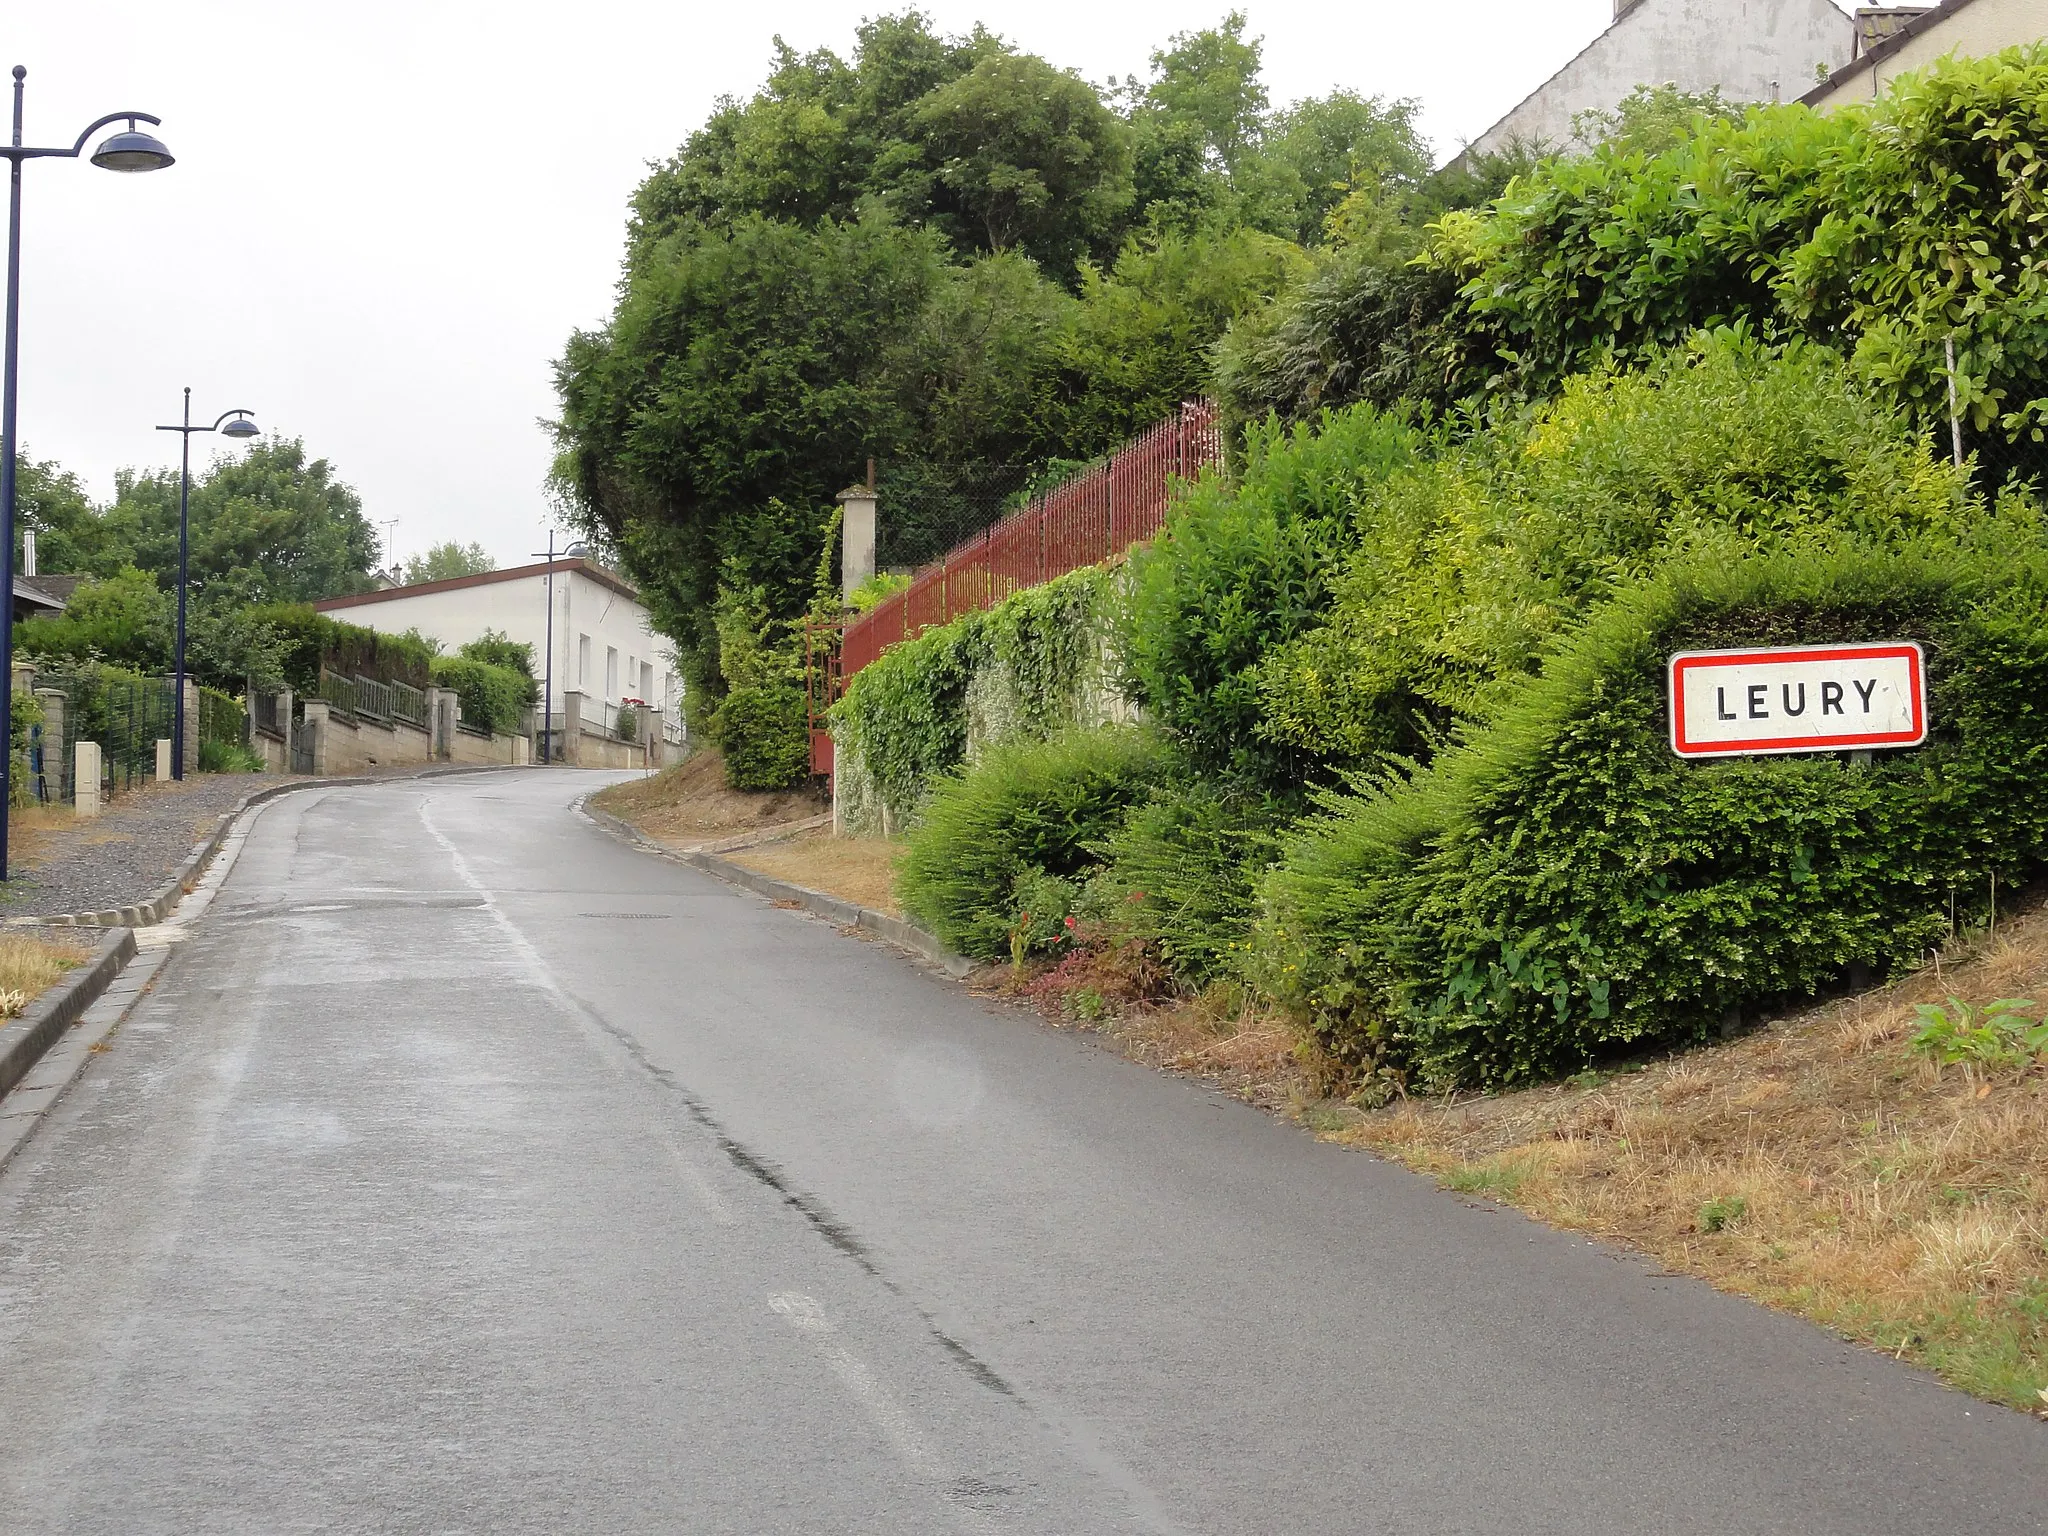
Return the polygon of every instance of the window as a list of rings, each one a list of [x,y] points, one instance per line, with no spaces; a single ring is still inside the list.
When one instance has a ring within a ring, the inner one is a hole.
[[[643,661],[639,665],[639,696],[644,703],[652,704],[655,697],[654,691],[653,668],[651,663]]]
[[[585,633],[578,637],[576,684],[580,688],[584,687],[588,682],[591,666],[591,637]]]
[[[616,647],[607,647],[607,654],[605,684],[605,696],[607,700],[615,700],[619,695],[619,653]]]

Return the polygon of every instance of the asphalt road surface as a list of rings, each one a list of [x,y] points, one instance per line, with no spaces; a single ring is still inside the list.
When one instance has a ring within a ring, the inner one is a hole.
[[[620,844],[572,809],[600,776],[540,770],[298,793],[263,809],[217,897],[144,1002],[0,1178],[0,1529],[11,1532],[1361,1533],[2007,1533],[2048,1530],[2048,1426],[1975,1402],[1810,1328],[1505,1212],[1465,1204],[1404,1173],[969,996],[899,954]]]

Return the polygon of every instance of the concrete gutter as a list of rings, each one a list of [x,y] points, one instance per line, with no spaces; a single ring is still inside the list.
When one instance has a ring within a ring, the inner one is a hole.
[[[936,936],[913,924],[825,893],[783,881],[733,862],[703,848],[676,850],[655,841],[621,818],[588,805],[587,800],[578,804],[582,813],[620,839],[667,860],[693,867],[776,901],[788,901],[844,927],[869,932],[934,963],[957,979],[977,968],[975,962],[948,949]],[[784,835],[793,834],[799,827],[772,829]],[[830,821],[828,816],[806,825],[822,825]],[[734,839],[716,846],[733,847]]]
[[[207,836],[197,843],[166,884],[144,902],[122,907],[15,920],[24,925],[148,928],[164,921],[178,901],[192,889],[239,817],[258,804],[301,790],[341,787],[403,779],[498,771],[514,765],[458,765],[427,768],[415,773],[377,776],[336,776],[285,781],[251,793],[219,817]]]
[[[22,1015],[0,1026],[0,1096],[5,1094],[27,1076],[51,1044],[84,1015],[135,954],[137,947],[132,927],[116,927],[98,945],[92,961],[75,969],[30,1004]]]

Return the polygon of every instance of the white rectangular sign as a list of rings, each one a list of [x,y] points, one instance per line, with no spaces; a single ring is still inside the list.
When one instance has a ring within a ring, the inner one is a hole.
[[[1889,642],[1789,648],[1691,652],[1670,658],[1671,741],[1675,752],[1686,758],[1919,746],[1927,737],[1924,657],[1917,642]]]

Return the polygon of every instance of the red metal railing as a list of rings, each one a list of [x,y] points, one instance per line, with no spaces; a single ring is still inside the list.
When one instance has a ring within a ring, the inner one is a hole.
[[[1172,480],[1190,478],[1221,461],[1221,438],[1212,401],[1185,402],[1174,414],[1125,446],[1107,464],[1082,472],[917,573],[909,588],[846,624],[840,648],[840,677],[849,679],[891,645],[971,612],[990,608],[1013,593],[1107,559],[1151,538],[1164,524]]]

